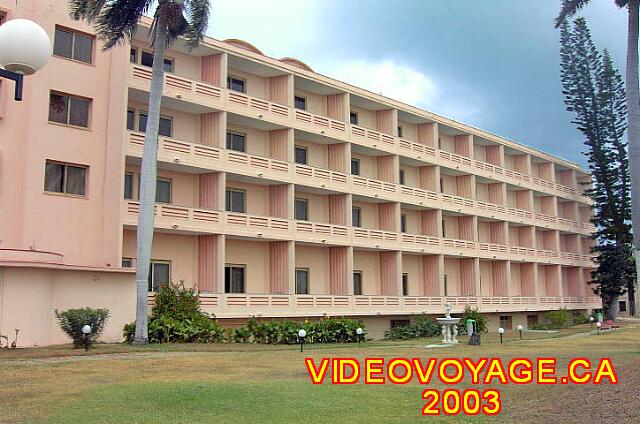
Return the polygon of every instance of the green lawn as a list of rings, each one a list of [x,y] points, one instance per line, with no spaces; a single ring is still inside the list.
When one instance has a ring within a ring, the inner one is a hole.
[[[362,359],[367,356],[402,357],[477,357],[498,356],[507,360],[516,356],[538,357],[557,356],[559,364],[566,364],[571,357],[584,356],[591,358],[611,357],[620,379],[619,385],[554,386],[516,385],[501,386],[503,411],[497,418],[459,416],[442,418],[441,422],[609,422],[640,422],[638,391],[640,384],[640,326],[628,325],[619,330],[601,335],[584,335],[589,326],[567,330],[556,334],[527,334],[521,342],[515,334],[509,334],[502,346],[495,335],[484,336],[482,346],[474,347],[462,344],[448,349],[424,349],[425,345],[436,340],[366,343],[361,346],[329,345],[309,346],[303,356],[295,346],[218,345],[184,345],[137,347],[121,345],[101,345],[86,355],[67,346],[0,352],[0,423],[368,423],[402,423],[432,420],[421,416],[423,386],[417,384],[373,386],[360,384],[351,386],[311,385],[302,357],[351,356]],[[443,389],[444,385],[434,384],[435,388]],[[459,389],[471,386],[461,384]]]

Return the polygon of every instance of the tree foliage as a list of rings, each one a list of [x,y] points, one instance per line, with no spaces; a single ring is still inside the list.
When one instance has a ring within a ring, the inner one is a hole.
[[[573,122],[584,135],[589,168],[593,176],[593,187],[586,192],[595,201],[595,211],[593,221],[596,227],[593,237],[597,243],[593,250],[597,255],[598,268],[592,273],[591,283],[595,285],[594,292],[602,297],[606,309],[615,314],[612,308],[618,296],[633,288],[635,273],[633,269],[632,249],[630,179],[627,145],[623,137],[627,127],[626,122],[627,107],[624,83],[607,50],[600,53],[593,43],[585,18],[578,18],[571,24],[566,21],[562,22],[560,36],[561,80],[567,110],[574,113]]]

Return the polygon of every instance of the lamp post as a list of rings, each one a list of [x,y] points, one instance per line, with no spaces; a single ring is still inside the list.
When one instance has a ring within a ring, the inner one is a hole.
[[[304,343],[306,335],[306,330],[302,329],[301,328],[298,332],[298,336],[300,343],[300,352],[303,352]]]
[[[359,327],[355,330],[358,344],[359,347],[363,334],[363,329]]]
[[[601,332],[602,323],[598,321],[596,324],[597,327],[597,331],[599,335],[603,334]]]
[[[503,341],[503,335],[505,331],[505,329],[501,327],[499,329],[498,327],[498,332],[500,336],[500,342],[502,345]]]
[[[52,53],[51,42],[45,30],[33,21],[25,19],[12,19],[0,26],[0,77],[15,81],[14,100],[22,101],[23,76],[35,73],[45,65]]]
[[[517,329],[519,332],[519,338],[522,339],[522,335],[523,327],[522,325],[518,325],[517,328]]]
[[[91,334],[92,330],[91,326],[86,324],[81,328],[81,331],[83,335],[83,344],[86,352],[89,348],[90,340],[89,335]]]
[[[591,329],[593,326],[593,322],[594,324],[595,318],[592,316],[590,316],[589,318]]]

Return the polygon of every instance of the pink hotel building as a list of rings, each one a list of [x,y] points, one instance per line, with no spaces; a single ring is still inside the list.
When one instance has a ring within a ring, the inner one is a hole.
[[[440,315],[448,301],[459,314],[467,304],[489,315],[492,328],[534,324],[545,311],[561,308],[586,311],[602,306],[587,284],[593,263],[590,253],[591,202],[582,192],[591,183],[589,174],[573,163],[455,121],[320,75],[295,58],[271,59],[246,41],[208,39],[190,53],[179,40],[167,53],[158,165],[158,188],[150,297],[159,284],[170,279],[199,289],[203,310],[216,316],[223,325],[236,325],[249,317],[295,319],[346,316],[363,319],[373,337],[417,314]],[[134,320],[136,235],[138,183],[151,72],[145,19],[134,42],[104,53],[90,26],[69,19],[64,0],[18,2],[0,0],[0,19],[29,18],[44,26],[54,45],[54,54],[44,69],[25,80],[24,102],[12,101],[13,83],[0,80],[0,333],[11,337],[19,328],[19,346],[67,342],[54,321],[53,310],[87,306],[108,308],[112,315],[103,340],[120,340],[123,323]]]

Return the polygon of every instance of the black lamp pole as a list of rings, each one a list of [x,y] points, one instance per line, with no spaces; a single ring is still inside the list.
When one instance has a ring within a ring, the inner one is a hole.
[[[17,101],[22,101],[23,81],[23,75],[18,73],[11,72],[0,68],[0,77],[14,81],[15,83],[14,99]]]

